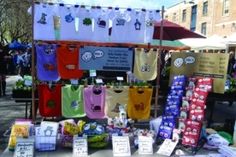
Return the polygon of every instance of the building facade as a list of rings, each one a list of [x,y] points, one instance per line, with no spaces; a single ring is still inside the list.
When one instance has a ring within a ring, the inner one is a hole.
[[[207,36],[218,35],[224,37],[226,37],[232,34],[232,33],[236,33],[236,0],[191,0],[193,1],[186,0],[166,9],[165,14],[165,19],[174,22],[191,30],[205,35]]]

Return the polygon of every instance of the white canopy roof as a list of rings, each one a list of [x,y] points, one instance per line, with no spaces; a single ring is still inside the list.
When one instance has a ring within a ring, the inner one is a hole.
[[[223,38],[219,36],[215,35],[212,36],[204,39],[205,38],[194,38],[182,39],[179,41],[186,45],[190,47],[191,47],[192,50],[217,50],[226,49],[226,45],[223,41]]]

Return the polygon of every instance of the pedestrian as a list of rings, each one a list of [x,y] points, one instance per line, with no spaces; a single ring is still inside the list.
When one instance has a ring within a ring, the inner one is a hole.
[[[0,46],[0,97],[3,96],[7,95],[6,94],[6,82],[7,66],[7,56],[5,51],[4,53],[4,47],[2,46]]]

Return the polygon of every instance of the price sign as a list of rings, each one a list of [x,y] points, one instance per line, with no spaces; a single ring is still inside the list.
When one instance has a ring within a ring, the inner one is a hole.
[[[122,77],[117,77],[118,82],[119,81],[123,81],[125,79]]]
[[[165,139],[165,140],[157,152],[157,154],[163,155],[166,156],[171,156],[171,155],[175,148],[178,142],[177,139],[175,142],[170,139]]]
[[[73,157],[87,157],[88,155],[88,150],[87,137],[85,136],[82,137],[74,136],[73,143]]]
[[[138,153],[143,155],[148,154],[153,154],[153,144],[152,146],[153,141],[152,137],[148,136],[138,136],[138,142],[139,146]]]
[[[91,77],[96,77],[96,70],[89,70],[90,76]]]
[[[14,156],[15,157],[34,157],[34,143],[32,139],[18,139],[17,142],[15,151]]]
[[[96,79],[96,83],[98,84],[102,84],[103,82],[103,80],[101,79]]]
[[[78,80],[76,79],[71,79],[70,81],[72,85],[78,85]]]
[[[121,136],[113,135],[112,138],[113,155],[114,156],[131,156],[131,152],[130,147],[129,137],[127,136]]]

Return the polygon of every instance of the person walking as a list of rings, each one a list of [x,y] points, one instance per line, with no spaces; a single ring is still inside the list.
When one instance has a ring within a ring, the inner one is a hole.
[[[4,53],[4,49],[1,45],[0,50],[0,97],[3,96],[7,95],[6,94],[6,82],[7,66],[7,61],[6,63],[7,56],[5,51]]]

